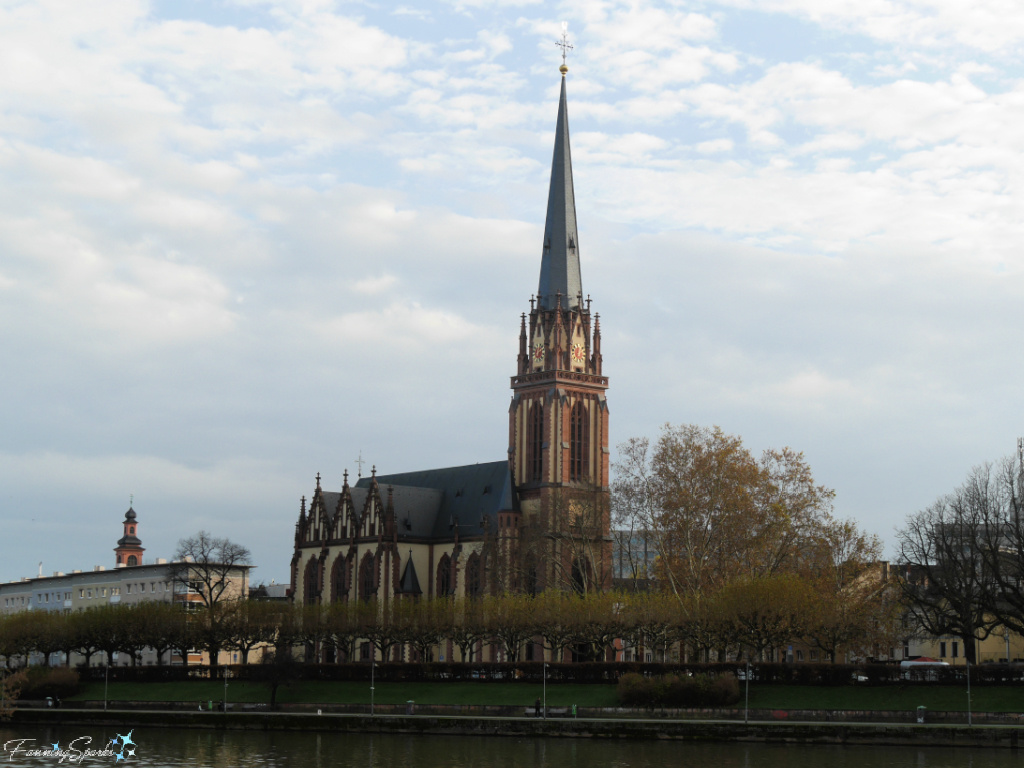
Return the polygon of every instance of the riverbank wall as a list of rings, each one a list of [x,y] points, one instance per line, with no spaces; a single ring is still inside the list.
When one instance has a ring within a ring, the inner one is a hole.
[[[980,712],[924,710],[898,710],[744,709],[740,707],[700,708],[672,708],[578,707],[574,713],[579,719],[622,719],[786,722],[916,724],[921,716],[927,724],[966,725],[970,723],[979,724],[1024,726],[1024,712]],[[534,706],[423,704],[409,702],[405,704],[377,704],[374,709],[375,714],[384,716],[414,714],[418,716],[516,718],[536,716]],[[194,701],[110,701],[107,706],[101,701],[73,701],[65,704],[73,709],[100,710],[105,708],[136,711],[152,710],[178,712],[213,711],[219,713],[223,705],[220,700]],[[274,712],[300,714],[371,715],[370,704],[296,703],[280,703]],[[228,702],[228,713],[253,714],[271,713],[266,703]],[[572,707],[549,707],[548,714],[551,719],[563,719],[574,716]],[[45,701],[20,701],[17,706],[22,709],[42,709],[48,707]]]
[[[483,715],[389,714],[344,714],[308,712],[162,711],[131,709],[26,709],[15,711],[9,726],[144,727],[176,727],[194,729],[264,730],[493,736],[646,739],[698,741],[865,745],[979,747],[1018,749],[1024,726],[1012,724],[978,724],[971,725],[846,722],[780,720],[743,722],[737,721],[627,717],[552,717],[547,719],[528,717],[499,717]]]

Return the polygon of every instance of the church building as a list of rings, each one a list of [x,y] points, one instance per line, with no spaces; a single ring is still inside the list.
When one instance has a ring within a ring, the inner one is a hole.
[[[391,600],[522,592],[532,594],[548,588],[585,592],[608,589],[612,578],[609,495],[609,416],[602,363],[600,322],[582,288],[579,239],[574,199],[565,75],[568,70],[563,63],[538,290],[520,319],[518,356],[514,363],[506,458],[497,461],[393,474],[372,474],[351,484],[346,470],[339,490],[326,490],[318,473],[310,501],[303,497],[296,527],[291,570],[291,598],[298,604],[324,604],[351,601],[377,601],[383,611]]]

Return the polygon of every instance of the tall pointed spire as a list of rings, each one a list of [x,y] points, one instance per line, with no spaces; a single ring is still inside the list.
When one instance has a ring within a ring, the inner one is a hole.
[[[582,291],[572,173],[565,75],[567,68],[563,65],[557,120],[543,246],[543,251],[538,292],[538,309],[555,310],[557,303],[557,294],[561,293],[568,309],[577,309]]]

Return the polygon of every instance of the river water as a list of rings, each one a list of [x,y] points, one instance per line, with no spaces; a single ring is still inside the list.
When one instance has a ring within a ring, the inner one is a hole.
[[[541,768],[653,768],[691,766],[729,768],[1024,768],[1024,753],[1002,749],[814,746],[749,744],[698,744],[681,742],[587,739],[454,736],[359,735],[320,733],[225,731],[143,728],[132,730],[127,748],[118,736],[129,736],[130,727],[119,729],[29,726],[0,728],[0,763],[16,766],[107,765],[154,768],[177,767],[309,768],[361,766],[365,768],[519,768],[527,765]],[[78,758],[82,750],[107,747],[114,738],[118,746],[106,754]],[[51,749],[56,743],[63,753],[32,756],[27,750]]]

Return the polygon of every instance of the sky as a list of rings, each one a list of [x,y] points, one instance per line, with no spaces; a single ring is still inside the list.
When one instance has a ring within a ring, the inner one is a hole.
[[[147,559],[172,556],[178,540],[203,529],[251,548],[256,582],[287,581],[300,497],[312,495],[318,471],[328,491],[374,465],[381,474],[504,459],[520,318],[537,286],[560,74],[562,21],[568,23],[568,98],[583,285],[601,319],[613,445],[671,424],[718,425],[754,452],[787,446],[804,452],[818,482],[836,490],[835,511],[891,544],[904,518],[956,487],[974,465],[1013,453],[1021,424],[1024,179],[1024,5],[998,0],[754,0],[565,3],[465,0],[390,4],[320,0],[0,0],[0,581],[112,563],[124,513],[133,503]]]

